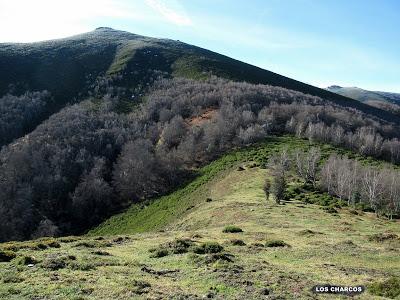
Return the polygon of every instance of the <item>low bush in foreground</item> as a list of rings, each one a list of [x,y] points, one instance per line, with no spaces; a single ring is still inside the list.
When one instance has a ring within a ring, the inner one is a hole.
[[[149,251],[153,253],[150,257],[157,258],[166,256],[170,254],[179,254],[186,253],[188,252],[190,247],[193,245],[193,241],[189,239],[176,239],[174,240],[160,245],[156,248],[150,249]]]
[[[266,242],[265,246],[268,247],[290,247],[290,245],[285,242],[281,240],[270,240]]]
[[[0,250],[0,262],[8,262],[15,258],[16,256],[16,254],[12,251],[4,250]]]
[[[152,254],[149,256],[152,258],[159,258],[164,257],[169,255],[169,251],[166,249],[151,249]]]
[[[234,239],[230,241],[232,245],[239,246],[244,246],[247,244],[242,240],[238,239]]]
[[[208,254],[217,253],[221,252],[224,248],[219,244],[216,242],[205,242],[200,245],[193,248],[193,252],[197,254]]]
[[[230,226],[226,226],[223,230],[224,233],[239,233],[244,231],[239,227],[231,225]]]

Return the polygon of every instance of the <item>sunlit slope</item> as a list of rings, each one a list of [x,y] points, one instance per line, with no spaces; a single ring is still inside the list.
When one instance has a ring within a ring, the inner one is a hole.
[[[217,299],[266,299],[267,295],[275,299],[316,299],[310,289],[314,284],[327,283],[342,285],[357,284],[368,285],[368,290],[358,299],[385,299],[371,294],[370,284],[400,276],[399,240],[391,239],[378,241],[373,234],[400,233],[400,222],[377,219],[372,213],[354,212],[346,208],[339,209],[337,214],[328,213],[319,206],[292,199],[279,206],[271,199],[266,199],[262,187],[265,179],[271,172],[261,164],[271,153],[283,147],[308,147],[308,142],[289,138],[278,138],[253,148],[232,153],[202,169],[202,174],[198,179],[169,196],[161,198],[142,209],[128,211],[124,218],[117,216],[91,232],[92,236],[59,238],[55,240],[45,240],[2,244],[0,248],[15,253],[16,258],[0,265],[0,299],[29,299],[34,296],[51,299],[197,299],[213,297]],[[224,232],[227,225],[243,231],[235,233]],[[324,155],[336,149],[323,147]],[[294,177],[290,179],[289,186],[298,184]],[[321,295],[318,299],[333,299]],[[140,222],[134,221],[133,216],[139,218]],[[178,202],[183,208],[178,210]],[[127,234],[113,235],[118,232]],[[162,222],[158,217],[166,218]]]

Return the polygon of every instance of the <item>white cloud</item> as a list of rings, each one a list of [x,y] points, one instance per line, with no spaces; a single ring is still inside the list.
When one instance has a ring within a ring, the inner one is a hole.
[[[139,11],[132,9],[127,9],[124,1],[98,0],[72,0],[66,1],[44,0],[0,0],[0,33],[0,42],[27,42],[57,38],[93,30],[96,25],[101,26],[106,26],[107,18],[122,19],[134,19],[139,20],[143,18]]]
[[[152,8],[163,16],[168,21],[181,26],[190,26],[192,25],[192,21],[186,14],[183,9],[179,4],[179,3],[175,1],[170,1],[168,6],[163,0],[162,0],[146,0],[146,3]]]

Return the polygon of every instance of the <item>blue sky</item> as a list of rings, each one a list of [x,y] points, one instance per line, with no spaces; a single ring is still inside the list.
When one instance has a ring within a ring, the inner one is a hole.
[[[81,0],[0,0],[0,28],[8,30],[0,30],[0,42],[28,42],[63,37],[91,30],[101,25],[149,36],[176,39],[221,53],[298,80],[322,87],[334,84],[346,86],[356,86],[368,89],[400,92],[400,1],[394,0],[369,1],[349,0],[257,0],[250,1],[204,0]]]

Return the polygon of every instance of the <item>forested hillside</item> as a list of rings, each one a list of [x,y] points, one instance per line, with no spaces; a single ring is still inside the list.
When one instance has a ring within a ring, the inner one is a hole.
[[[256,84],[265,84],[287,88],[333,101],[340,105],[354,108],[390,121],[399,121],[400,117],[383,110],[371,107],[338,95],[256,67],[201,48],[189,45],[179,41],[151,38],[103,27],[101,27],[91,32],[63,39],[26,44],[0,44],[0,96],[7,110],[6,114],[0,114],[0,124],[4,122],[18,122],[19,115],[12,113],[10,107],[19,107],[21,102],[28,102],[34,104],[25,109],[25,113],[33,114],[34,118],[25,121],[24,129],[9,130],[0,142],[4,144],[29,132],[49,116],[69,104],[77,103],[89,97],[101,98],[105,96],[118,98],[117,112],[129,112],[148,90],[154,80],[160,77],[165,78],[183,77],[194,79],[205,79],[212,75],[236,81],[244,81]],[[32,96],[35,92],[46,93],[42,97]],[[40,104],[34,99],[40,99]]]
[[[30,299],[34,297],[53,299],[205,299],[332,299],[333,295],[316,296],[312,291],[313,286],[326,282],[338,285],[365,286],[364,293],[353,298],[370,300],[397,299],[400,294],[399,221],[379,217],[361,207],[376,198],[367,197],[368,190],[363,184],[377,167],[384,171],[395,172],[392,167],[343,149],[290,136],[270,137],[259,143],[231,151],[198,170],[198,176],[167,195],[133,205],[127,212],[116,215],[94,229],[87,235],[40,239],[22,242],[0,243],[0,299]],[[280,166],[284,167],[284,182],[286,186],[283,199],[278,198],[281,174]],[[383,186],[389,193],[390,176],[377,179],[380,193]],[[351,190],[359,192],[362,196],[352,198],[347,206],[346,194]],[[357,180],[345,174],[357,167]],[[330,187],[325,186],[327,174],[332,178]],[[272,188],[266,189],[268,181]],[[381,206],[377,212],[384,213]]]
[[[0,49],[0,91],[4,94],[0,100],[0,141],[3,145],[0,154],[0,218],[3,224],[0,228],[0,241],[26,239],[45,236],[83,233],[106,218],[132,204],[165,194],[196,176],[198,168],[219,157],[228,150],[257,142],[273,135],[291,134],[314,141],[320,141],[394,163],[400,163],[399,120],[396,115],[361,103],[240,62],[212,52],[176,41],[153,39],[101,27],[96,31],[67,39],[30,44],[1,44]]]

